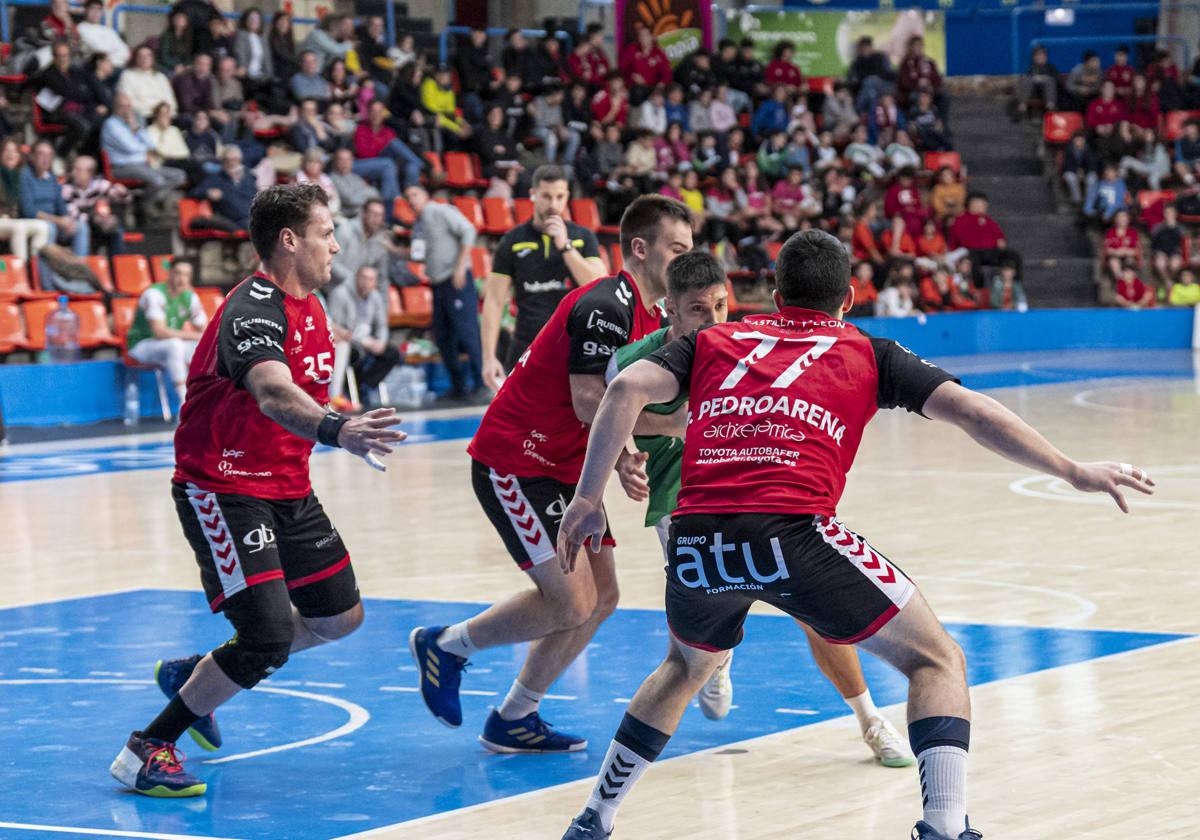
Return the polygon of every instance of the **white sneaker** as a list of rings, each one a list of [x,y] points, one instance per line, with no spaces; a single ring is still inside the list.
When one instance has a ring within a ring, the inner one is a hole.
[[[733,654],[731,650],[723,663],[717,668],[697,694],[697,698],[702,712],[706,718],[713,720],[720,720],[727,716],[731,708],[733,696],[733,688],[730,671]]]
[[[870,747],[878,761],[885,767],[900,768],[915,765],[915,759],[905,739],[886,718],[876,717],[871,719],[870,725],[863,736],[864,742]]]

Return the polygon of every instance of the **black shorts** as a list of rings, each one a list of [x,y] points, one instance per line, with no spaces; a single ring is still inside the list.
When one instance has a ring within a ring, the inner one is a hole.
[[[278,580],[285,582],[291,602],[305,617],[325,617],[340,614],[358,604],[359,595],[348,551],[314,494],[291,500],[270,500],[241,495],[214,493],[189,484],[173,483],[172,494],[184,533],[194,552],[200,569],[203,587],[213,613],[219,611],[229,598],[257,584]]]
[[[477,498],[519,568],[526,570],[554,558],[559,524],[575,492],[575,486],[547,477],[522,477],[500,474],[478,460],[472,459],[472,483]],[[603,544],[610,547],[616,545],[607,524]]]
[[[829,517],[806,515],[747,514],[721,516],[694,514],[674,517],[668,544],[666,611],[669,625],[676,638],[690,646],[712,651],[732,649],[741,641],[746,614],[755,601],[765,602],[808,625],[829,642],[853,645],[873,635],[906,605],[916,587],[901,570],[837,520]]]

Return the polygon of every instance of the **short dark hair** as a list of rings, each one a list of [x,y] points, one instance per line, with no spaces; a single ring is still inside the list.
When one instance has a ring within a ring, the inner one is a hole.
[[[302,236],[305,232],[313,206],[317,204],[328,206],[328,196],[320,185],[313,183],[273,185],[258,193],[251,202],[249,229],[250,239],[260,258],[265,261],[271,259],[281,231],[286,228],[291,229]]]
[[[547,164],[538,167],[534,170],[531,181],[532,188],[536,188],[540,183],[556,181],[568,181],[567,175],[562,167],[554,164]]]
[[[594,22],[587,25],[586,32],[586,37],[589,38],[595,34],[604,30],[604,25],[600,23]]]
[[[967,194],[964,205],[968,207],[970,203],[975,200],[982,200],[986,202],[988,199],[986,194],[980,191],[972,191]]]
[[[622,255],[627,259],[631,254],[631,243],[634,238],[641,238],[652,244],[657,234],[662,220],[676,220],[691,226],[693,221],[692,213],[683,203],[662,195],[653,194],[640,196],[632,202],[623,214],[620,223],[620,243]]]
[[[817,229],[810,229],[793,234],[784,244],[777,257],[775,279],[777,289],[785,305],[832,313],[844,302],[850,283],[850,268],[849,257],[841,241],[832,235]]]
[[[726,274],[720,263],[712,253],[707,250],[693,250],[680,255],[670,262],[667,269],[667,278],[668,292],[673,298],[677,298],[687,292],[695,290],[702,290],[726,283]]]
[[[363,203],[361,210],[365,211],[369,206],[377,204],[386,211],[386,204],[382,198],[372,196]]]

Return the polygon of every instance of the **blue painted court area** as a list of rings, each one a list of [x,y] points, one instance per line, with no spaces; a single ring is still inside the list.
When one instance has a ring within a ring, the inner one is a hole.
[[[1058,384],[1076,381],[1128,378],[1195,378],[1194,355],[1190,350],[1127,350],[1075,350],[973,355],[936,358],[936,362],[958,376],[967,387],[985,389]],[[27,454],[19,451],[0,456],[0,483],[76,476],[105,472],[168,468],[174,465],[173,443],[169,440],[147,443],[41,451]],[[481,415],[452,417],[406,416],[403,427],[410,435],[405,445],[470,439],[478,427]],[[317,447],[317,453],[329,451],[327,447]]]
[[[122,791],[106,771],[129,731],[151,719],[165,702],[150,678],[154,661],[204,650],[225,640],[228,630],[223,618],[211,616],[199,592],[143,590],[0,610],[0,836],[8,839],[56,835],[14,828],[13,824],[55,827],[73,837],[72,829],[268,840],[325,840],[593,776],[632,693],[666,650],[664,617],[657,611],[621,610],[600,629],[594,643],[554,687],[542,710],[548,719],[590,738],[592,750],[569,756],[493,756],[475,742],[488,707],[500,701],[524,656],[521,648],[487,651],[475,659],[464,681],[464,727],[448,731],[424,711],[405,641],[412,625],[457,621],[478,612],[479,604],[367,599],[367,624],[343,642],[299,654],[275,677],[228,703],[219,713],[226,747],[208,755],[183,737],[190,767],[210,784],[207,798],[186,801],[152,800]],[[733,668],[739,706],[724,722],[707,721],[693,707],[664,755],[669,758],[845,715],[846,707],[813,665],[801,632],[785,617],[751,616]],[[1178,635],[953,624],[950,630],[966,651],[973,685],[1170,642]],[[863,656],[864,668],[880,706],[904,699],[904,680],[870,656]],[[844,760],[861,760],[856,750]]]

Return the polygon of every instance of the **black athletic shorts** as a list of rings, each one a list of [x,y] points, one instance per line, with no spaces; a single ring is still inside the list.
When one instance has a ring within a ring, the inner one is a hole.
[[[172,494],[184,533],[194,552],[200,569],[203,587],[213,613],[219,611],[228,599],[251,586],[277,580],[285,582],[291,601],[305,617],[325,617],[339,614],[353,607],[360,599],[348,551],[313,493],[299,499],[275,500],[206,491],[191,484],[173,483]]]
[[[906,605],[916,587],[902,571],[860,537],[831,517],[804,515],[744,514],[724,516],[693,514],[673,518],[668,545],[666,610],[669,627],[680,641],[697,648],[714,651],[731,649],[741,641],[746,614],[755,600],[767,603],[808,625],[829,642],[853,645],[873,635]]]
[[[575,492],[575,486],[547,477],[522,477],[500,474],[478,460],[472,459],[472,482],[475,493],[484,511],[498,532],[513,559],[523,571],[554,558],[559,524]],[[603,544],[610,547],[616,544],[606,523]]]

